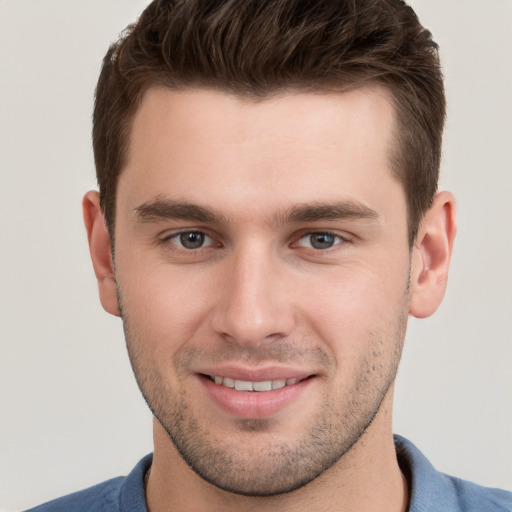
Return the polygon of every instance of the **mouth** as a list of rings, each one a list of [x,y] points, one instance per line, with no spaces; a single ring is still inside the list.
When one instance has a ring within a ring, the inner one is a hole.
[[[292,376],[280,375],[277,371],[270,375],[252,375],[243,375],[221,376],[211,373],[199,373],[199,379],[212,402],[231,417],[247,419],[263,419],[272,417],[278,413],[285,410],[298,400],[305,400],[316,387],[316,375],[298,375]]]
[[[310,377],[302,378],[284,378],[272,380],[254,381],[241,380],[232,378],[212,375],[203,375],[216,384],[231,389],[238,391],[261,392],[266,392],[283,388],[287,386],[292,386]]]

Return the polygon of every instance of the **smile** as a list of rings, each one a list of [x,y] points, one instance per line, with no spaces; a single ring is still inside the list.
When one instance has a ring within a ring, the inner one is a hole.
[[[304,379],[294,378],[259,381],[249,381],[234,379],[227,377],[216,376],[208,375],[208,376],[215,384],[239,391],[249,391],[264,392],[284,388],[284,387],[293,385]]]
[[[271,417],[290,406],[301,397],[305,400],[318,385],[317,375],[298,370],[275,368],[251,371],[235,368],[230,371],[226,369],[215,371],[213,368],[206,372],[197,374],[199,378],[198,381],[206,392],[206,396],[217,406],[231,417],[249,419],[263,419]],[[224,376],[214,375],[220,371],[224,372]]]

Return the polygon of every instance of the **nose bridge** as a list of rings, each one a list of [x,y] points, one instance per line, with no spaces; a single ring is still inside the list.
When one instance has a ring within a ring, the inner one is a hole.
[[[278,257],[267,247],[263,243],[253,242],[234,252],[233,256],[228,263],[223,286],[221,287],[219,300],[214,314],[213,327],[220,334],[241,345],[247,345],[260,343],[266,340],[287,336],[293,327],[293,313],[284,293],[285,285],[279,267]]]

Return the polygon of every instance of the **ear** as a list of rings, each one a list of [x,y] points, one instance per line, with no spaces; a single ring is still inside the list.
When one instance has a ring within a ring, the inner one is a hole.
[[[102,210],[100,206],[99,195],[97,191],[90,191],[85,195],[82,203],[84,220],[88,238],[90,253],[98,285],[100,300],[104,309],[111,314],[116,316],[120,316],[120,311],[117,296],[116,281],[109,235],[106,226]]]
[[[446,289],[449,267],[456,230],[456,207],[455,200],[452,194],[448,192],[440,192],[434,198],[433,205],[425,215],[420,225],[415,244],[413,248],[411,278],[411,295],[410,314],[415,317],[424,318],[433,314],[441,303]]]

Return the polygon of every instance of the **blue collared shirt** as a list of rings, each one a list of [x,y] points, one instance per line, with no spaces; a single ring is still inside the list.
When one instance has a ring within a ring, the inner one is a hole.
[[[400,467],[408,479],[411,491],[409,512],[512,512],[512,493],[501,489],[488,488],[438,472],[425,457],[411,442],[399,436],[395,436],[395,442],[397,457]],[[144,488],[144,477],[152,462],[152,453],[143,458],[127,477],[118,477],[84,490],[55,500],[31,509],[27,512],[146,512]]]

